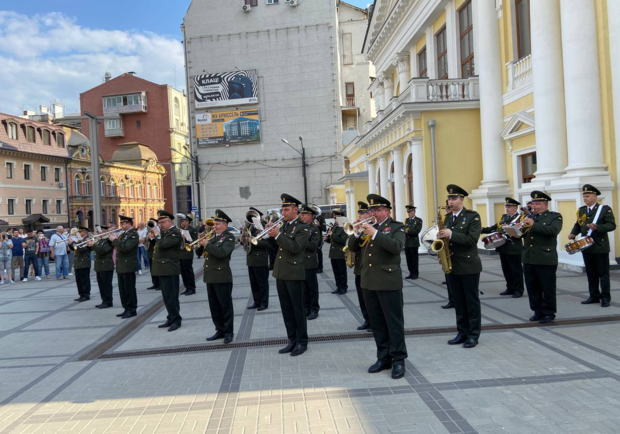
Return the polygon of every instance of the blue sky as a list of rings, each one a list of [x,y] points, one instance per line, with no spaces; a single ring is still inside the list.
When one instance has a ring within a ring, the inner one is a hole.
[[[24,0],[20,2],[10,2],[10,9],[0,7],[0,112],[20,115],[22,110],[37,110],[40,104],[47,105],[57,101],[65,104],[67,114],[79,111],[79,93],[101,84],[104,73],[109,70],[113,77],[128,71],[134,71],[141,77],[159,83],[168,83],[180,89],[184,88],[183,50],[180,26],[191,0],[108,0],[101,2],[86,0]],[[365,7],[372,0],[346,0],[359,7]]]

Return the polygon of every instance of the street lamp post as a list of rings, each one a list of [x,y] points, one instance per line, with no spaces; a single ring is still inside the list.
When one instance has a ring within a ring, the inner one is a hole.
[[[281,141],[290,147],[294,150],[301,155],[302,161],[302,175],[304,183],[304,202],[308,205],[307,182],[306,170],[305,153],[305,149],[303,143],[303,137],[299,135],[299,139],[301,144],[301,152],[289,144],[288,140],[281,138]]]

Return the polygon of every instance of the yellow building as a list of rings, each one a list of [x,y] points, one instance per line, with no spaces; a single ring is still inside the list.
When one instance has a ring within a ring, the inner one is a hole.
[[[618,208],[616,136],[620,130],[620,2],[613,0],[540,0],[423,0],[416,2],[375,0],[372,10],[363,51],[378,71],[368,89],[374,100],[378,115],[367,124],[364,132],[341,152],[345,158],[344,176],[339,187],[344,188],[351,219],[358,201],[372,191],[387,196],[394,204],[394,218],[405,219],[405,204],[415,203],[426,227],[433,224],[437,206],[444,204],[446,184],[456,183],[471,193],[465,205],[480,212],[484,225],[497,221],[503,212],[504,196],[512,196],[524,203],[533,189],[545,190],[554,199],[549,208],[565,215],[564,228],[559,238],[560,261],[566,265],[582,266],[581,255],[569,256],[563,249],[577,209],[582,204],[580,186],[590,182],[602,191],[600,202]],[[616,230],[609,260],[615,263],[619,243]]]

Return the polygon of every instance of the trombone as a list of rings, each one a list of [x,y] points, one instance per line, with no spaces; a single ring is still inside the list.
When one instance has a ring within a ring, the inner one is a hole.
[[[99,238],[106,237],[113,234],[117,232],[124,232],[124,230],[119,228],[120,229],[116,229],[108,231],[95,235],[89,234],[89,236],[85,238],[78,243],[74,245],[74,248],[80,248],[86,246],[89,242],[94,241],[98,241]]]
[[[206,226],[204,234],[202,237],[198,237],[195,241],[185,245],[185,250],[190,251],[195,248],[198,243],[206,239],[208,242],[215,235],[214,226],[215,222],[213,218],[210,218],[205,221],[205,226]]]
[[[350,236],[356,233],[362,225],[367,224],[371,224],[373,225],[377,223],[376,217],[372,216],[359,221],[360,222],[352,223],[348,222],[344,223],[343,228],[345,233]]]
[[[284,223],[283,221],[283,217],[280,217],[277,221],[268,223],[269,226],[268,226],[262,231],[255,236],[251,237],[250,236],[250,241],[253,245],[257,245],[259,241],[268,237],[268,233],[272,228],[277,227],[278,229],[282,227]]]

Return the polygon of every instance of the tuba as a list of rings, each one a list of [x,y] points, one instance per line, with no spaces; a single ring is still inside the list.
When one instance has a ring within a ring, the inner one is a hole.
[[[451,254],[449,247],[449,240],[442,238],[436,238],[436,240],[431,244],[430,249],[437,255],[443,271],[446,274],[450,274],[452,271]],[[437,210],[437,230],[440,231],[444,228],[444,220],[441,215],[440,211],[444,207],[439,207]]]

